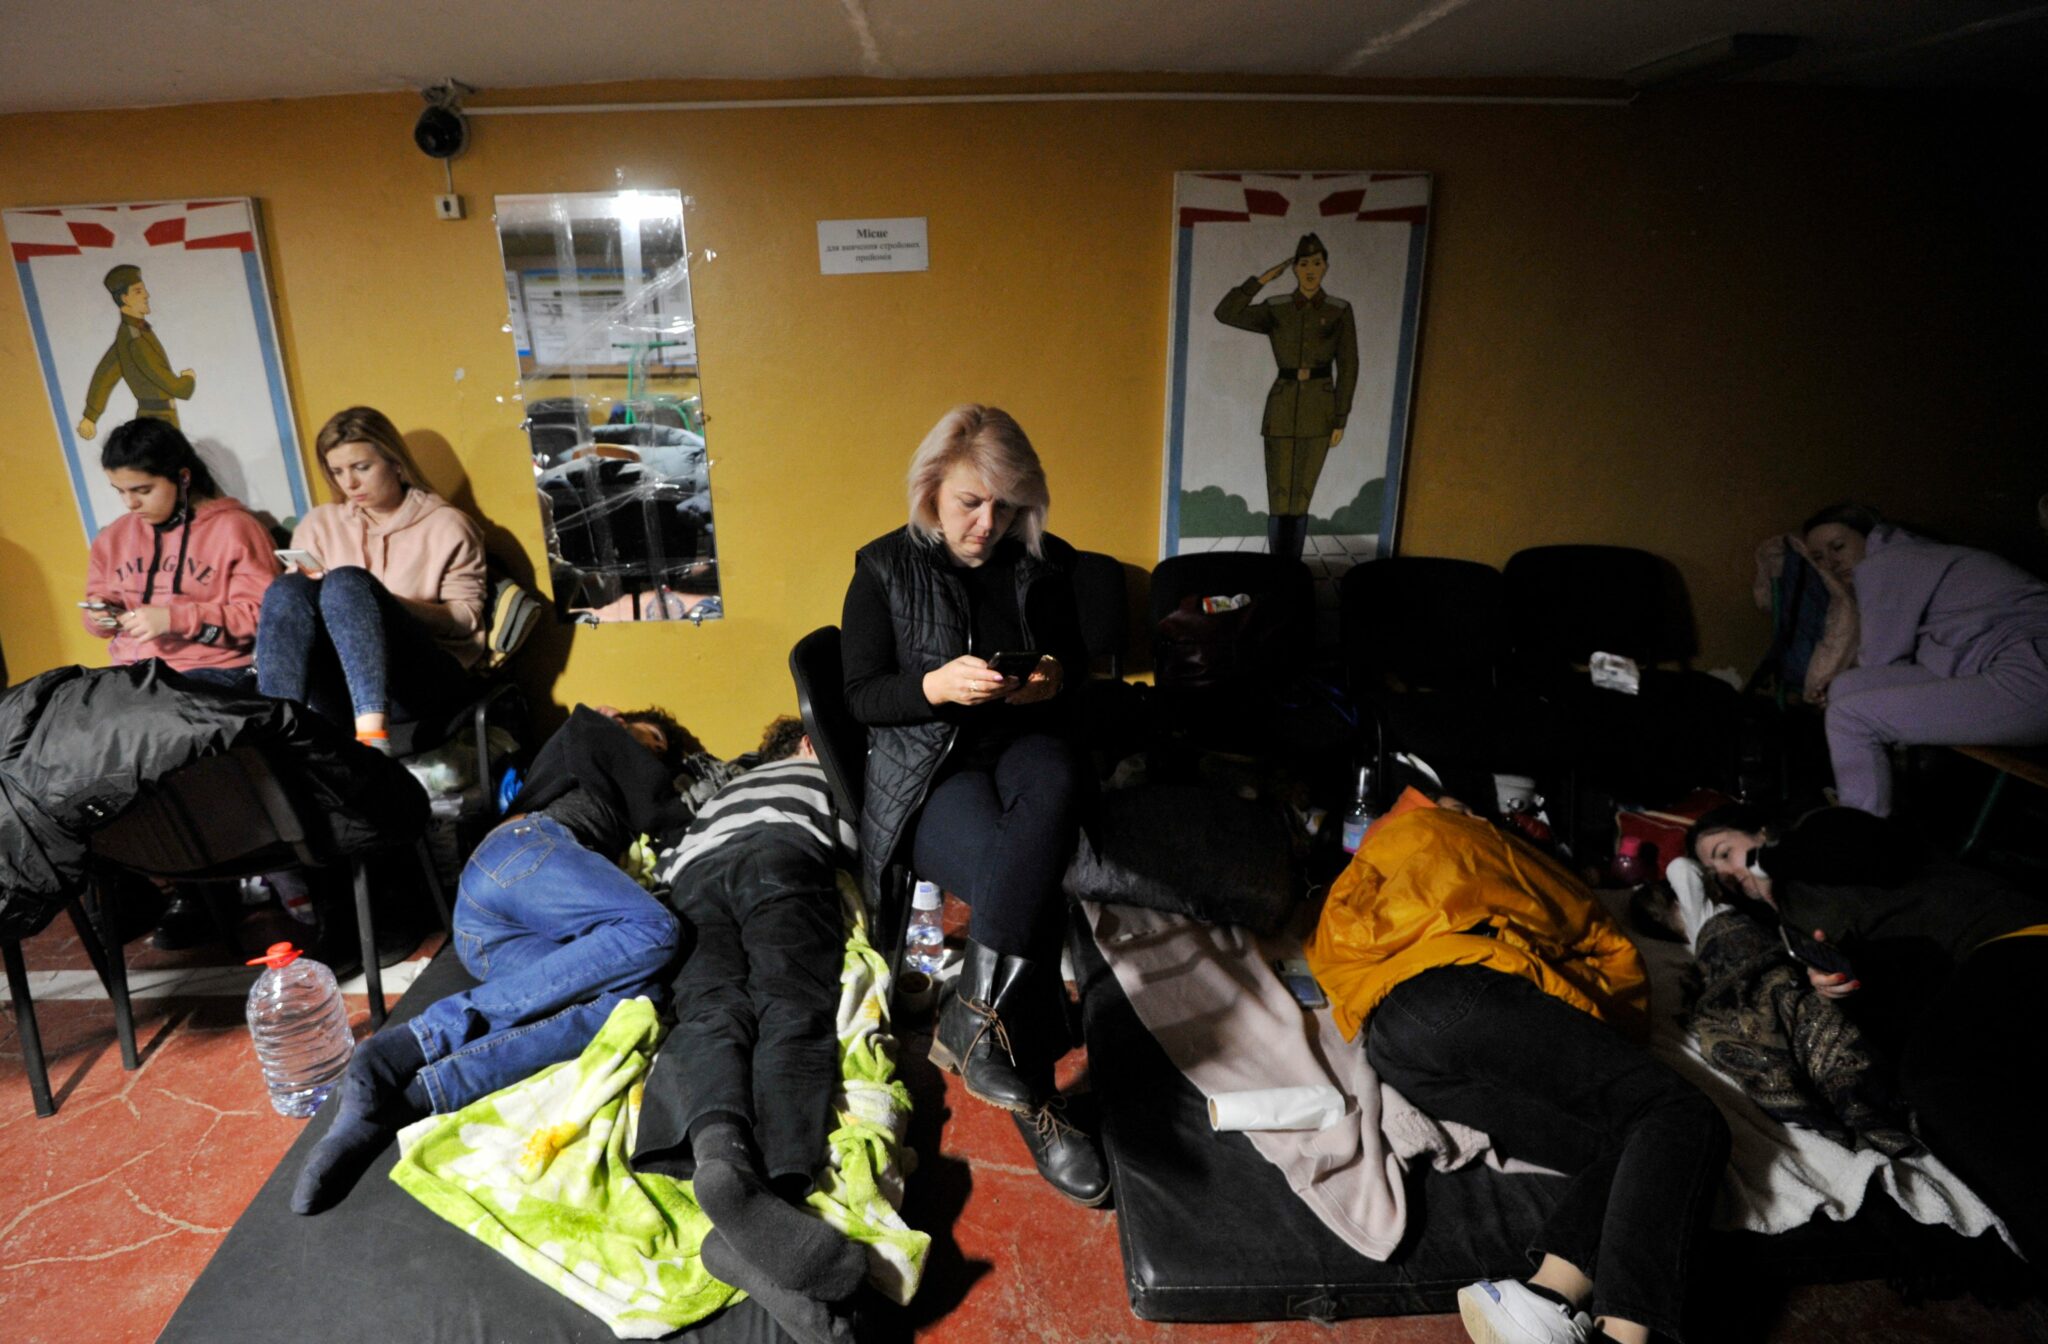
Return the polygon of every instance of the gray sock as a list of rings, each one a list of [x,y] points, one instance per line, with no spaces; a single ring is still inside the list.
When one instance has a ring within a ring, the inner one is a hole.
[[[716,1227],[703,1242],[702,1261],[719,1280],[743,1290],[768,1313],[777,1325],[800,1344],[856,1344],[850,1317],[834,1311],[828,1303],[785,1288],[735,1250]]]
[[[693,1126],[692,1141],[697,1162],[693,1186],[700,1206],[736,1253],[782,1288],[818,1301],[835,1302],[853,1294],[866,1275],[866,1253],[828,1224],[781,1199],[752,1165],[745,1135],[736,1125],[714,1124],[700,1136]]]

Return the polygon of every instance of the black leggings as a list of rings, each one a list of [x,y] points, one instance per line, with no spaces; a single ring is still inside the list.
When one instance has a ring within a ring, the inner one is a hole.
[[[1026,734],[983,756],[987,763],[960,767],[938,779],[913,825],[912,862],[917,876],[961,897],[971,905],[970,937],[996,952],[1042,961],[1058,958],[1065,908],[1062,880],[1078,836],[1079,802],[1086,777],[1083,753],[1066,739],[1044,734]]]
[[[1691,1250],[1721,1177],[1729,1142],[1725,1121],[1700,1091],[1595,1017],[1544,993],[1528,980],[1479,965],[1432,968],[1398,984],[1372,1014],[1365,1045],[1377,1074],[1430,1116],[1483,1129],[1501,1153],[1546,1165],[1570,1178],[1530,1251],[1559,1255],[1593,1280],[1592,1312],[1634,1321],[1677,1339]]]

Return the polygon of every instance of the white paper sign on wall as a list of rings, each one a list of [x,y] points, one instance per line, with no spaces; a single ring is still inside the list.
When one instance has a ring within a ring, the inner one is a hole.
[[[821,274],[832,275],[878,272],[924,271],[930,269],[925,216],[908,218],[818,221],[817,228]]]

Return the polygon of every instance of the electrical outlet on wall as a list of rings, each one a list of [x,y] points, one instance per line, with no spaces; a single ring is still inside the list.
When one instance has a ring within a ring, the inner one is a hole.
[[[449,193],[435,196],[435,211],[437,219],[446,220],[461,220],[464,216],[463,200],[460,195]]]

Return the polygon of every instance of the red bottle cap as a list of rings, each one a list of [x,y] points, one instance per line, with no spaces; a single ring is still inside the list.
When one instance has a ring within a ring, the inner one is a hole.
[[[264,965],[273,969],[283,967],[298,959],[303,954],[291,943],[287,941],[270,944],[264,956],[248,960],[245,965]]]

